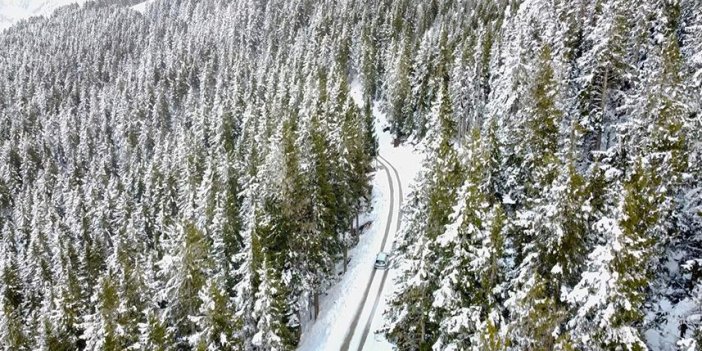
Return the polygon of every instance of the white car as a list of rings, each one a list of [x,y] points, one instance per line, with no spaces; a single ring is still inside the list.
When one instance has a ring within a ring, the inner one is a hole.
[[[384,252],[381,252],[377,254],[374,266],[377,269],[386,269],[388,265],[389,259],[389,258],[388,254]]]

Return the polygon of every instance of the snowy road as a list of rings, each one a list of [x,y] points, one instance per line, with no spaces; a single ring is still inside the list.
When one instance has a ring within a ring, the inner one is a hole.
[[[320,298],[320,314],[317,319],[304,324],[298,351],[325,351],[346,350],[391,351],[395,347],[380,333],[375,333],[387,323],[385,313],[389,301],[398,288],[396,280],[400,272],[393,268],[396,263],[391,255],[390,270],[376,271],[373,267],[376,254],[380,251],[392,252],[398,230],[401,226],[401,209],[403,200],[407,198],[420,171],[422,162],[422,151],[410,143],[404,143],[395,147],[393,137],[387,130],[388,121],[378,105],[373,105],[373,114],[376,119],[375,129],[378,133],[379,149],[378,166],[372,180],[373,189],[371,204],[372,211],[361,216],[361,223],[370,222],[370,227],[361,235],[358,245],[349,251],[350,262],[347,273]],[[360,86],[352,85],[351,94],[361,107]]]
[[[387,269],[382,271],[374,270],[371,275],[366,287],[361,304],[358,308],[352,323],[342,345],[341,350],[345,351],[350,350],[363,350],[369,334],[373,320],[378,309],[379,304],[388,275],[389,270]],[[387,174],[390,187],[390,209],[388,215],[384,237],[381,246],[381,251],[391,253],[394,248],[394,240],[395,234],[400,226],[400,209],[402,205],[402,185],[397,171],[395,167],[383,157],[379,155],[379,161]],[[363,325],[358,323],[363,320]],[[394,191],[396,185],[398,190]],[[395,222],[395,226],[391,225]]]
[[[391,240],[389,235],[394,235],[393,227],[393,221],[399,208],[396,204],[399,197],[390,170],[382,161],[378,161],[379,166],[373,177],[372,212],[362,215],[361,222],[370,221],[371,227],[361,235],[358,245],[350,250],[349,254],[350,260],[348,271],[337,284],[333,285],[321,299],[320,314],[317,319],[307,326],[303,332],[298,351],[340,350],[355,320],[354,330],[360,323],[359,329],[364,328],[370,312],[364,315],[365,319],[357,315],[357,311],[367,304],[374,302],[379,285],[372,286],[372,282],[376,280],[376,272],[373,267],[376,254]],[[350,339],[345,347],[349,347]]]

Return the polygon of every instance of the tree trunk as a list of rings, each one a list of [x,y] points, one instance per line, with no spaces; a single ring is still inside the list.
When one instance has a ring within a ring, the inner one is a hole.
[[[319,314],[319,307],[320,309],[319,302],[319,294],[316,290],[315,292],[314,297],[314,319],[316,320]]]
[[[309,318],[310,320],[315,319],[316,319],[316,315],[315,317],[313,309],[310,309],[309,312]],[[313,298],[310,295],[311,304],[314,304]]]
[[[607,90],[608,80],[609,68],[606,68],[605,71],[602,89],[601,104],[601,119],[599,122],[599,126],[597,126],[596,143],[595,150],[600,151],[601,147],[601,142],[602,134],[604,126],[606,107]]]
[[[356,224],[355,229],[358,235],[360,235],[359,231],[360,231],[359,219],[360,213],[360,199],[357,204],[356,211]]]
[[[348,240],[343,241],[343,272],[345,273],[347,272],[348,260]],[[353,225],[353,216],[350,221],[350,234],[353,236],[357,234]]]
[[[424,318],[423,315],[420,319],[420,339],[418,345],[418,346],[421,350],[425,337],[425,327]]]
[[[346,245],[344,245],[343,256],[343,272],[345,273],[347,272],[348,258],[348,246]]]

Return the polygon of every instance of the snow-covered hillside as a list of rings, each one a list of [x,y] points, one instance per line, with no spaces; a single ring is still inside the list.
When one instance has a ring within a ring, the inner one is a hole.
[[[154,2],[156,0],[147,0],[131,7],[134,10],[139,12],[144,13],[149,5],[150,4]]]
[[[83,4],[86,0],[0,0],[0,30],[7,28],[20,20],[34,16],[48,16],[56,9],[62,6],[74,3]]]
[[[97,0],[55,9],[72,1],[0,1],[0,14],[8,27],[0,35],[0,350],[193,350],[493,351],[609,350],[702,351],[702,0],[469,0]],[[372,269],[379,250],[390,254],[383,271]]]

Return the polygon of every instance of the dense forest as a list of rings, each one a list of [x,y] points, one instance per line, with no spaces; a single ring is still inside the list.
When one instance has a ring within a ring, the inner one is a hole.
[[[414,144],[425,154],[424,166],[406,206],[396,262],[402,273],[384,331],[399,350],[697,350],[702,348],[702,8],[701,0],[173,0],[156,0],[143,14],[128,7],[141,1],[100,1],[61,8],[49,18],[26,19],[0,34],[0,348],[13,350],[294,350],[304,327],[318,312],[318,296],[337,280],[336,268],[358,239],[353,218],[368,209],[373,160],[377,152],[372,105],[385,111],[396,140]],[[361,106],[351,98],[351,86],[361,87]]]
[[[417,41],[403,44],[410,46],[391,69],[399,70],[386,93],[388,108],[397,135],[425,141],[426,166],[406,210],[401,288],[394,301],[386,331],[400,350],[702,350],[702,156],[700,103],[702,99],[702,1],[557,1],[536,0],[505,2],[474,2],[461,12],[466,3],[458,2]]]
[[[371,26],[340,8],[331,12],[310,2],[262,1],[159,1],[144,15],[112,1],[62,8],[49,19],[33,18],[0,34],[0,234],[2,311],[0,315],[0,345],[6,350],[187,350],[290,349],[298,342],[301,319],[306,318],[317,295],[333,281],[335,264],[356,240],[349,229],[354,215],[364,209],[369,190],[368,173],[376,145],[369,113],[355,106],[349,95],[349,81],[361,67],[349,59],[370,51],[350,34]]]

